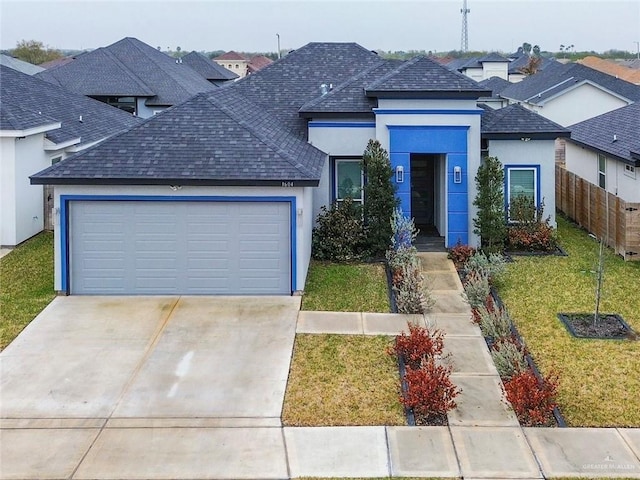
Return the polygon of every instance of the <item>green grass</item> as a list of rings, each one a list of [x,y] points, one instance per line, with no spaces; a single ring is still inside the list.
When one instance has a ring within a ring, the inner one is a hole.
[[[570,426],[594,427],[617,426],[640,427],[640,341],[621,341],[578,339],[571,337],[557,317],[558,312],[594,312],[595,270],[597,263],[597,243],[584,232],[563,218],[558,218],[558,231],[561,244],[570,257],[516,257],[516,261],[509,265],[506,275],[499,288],[499,292],[536,362],[544,373],[556,368],[560,375],[559,403],[562,413]],[[619,313],[636,332],[640,332],[640,262],[625,262],[611,251],[607,249],[601,313]]]
[[[0,350],[5,348],[55,296],[53,288],[53,232],[44,232],[21,244],[0,260]]]
[[[389,312],[390,308],[386,276],[384,266],[380,264],[337,264],[312,261],[310,267],[302,303],[302,310],[331,311],[373,312]]]
[[[285,397],[282,419],[285,425],[294,426],[379,425],[406,425],[403,409],[399,402],[399,376],[396,361],[385,352],[392,342],[392,337],[355,335],[321,335],[297,334]]]

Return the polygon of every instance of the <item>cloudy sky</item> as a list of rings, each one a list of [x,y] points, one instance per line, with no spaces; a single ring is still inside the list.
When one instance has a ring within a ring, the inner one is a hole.
[[[0,49],[13,48],[20,39],[36,39],[52,47],[66,49],[81,49],[105,46],[127,36],[133,36],[155,47],[189,50],[277,51],[277,33],[283,49],[297,48],[311,41],[355,41],[370,49],[447,51],[460,48],[462,0],[323,0],[282,1],[278,0],[183,0],[161,1],[135,0],[70,1],[54,0],[0,0]],[[469,0],[469,49],[512,51],[524,42],[540,45],[543,50],[558,50],[559,46],[573,44],[576,50],[604,51],[613,48],[635,52],[640,38],[640,0]]]

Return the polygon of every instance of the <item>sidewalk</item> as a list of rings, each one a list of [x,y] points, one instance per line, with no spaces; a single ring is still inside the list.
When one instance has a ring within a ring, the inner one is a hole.
[[[428,315],[405,315],[368,313],[300,312],[296,332],[377,335],[396,335],[405,330],[408,321],[445,331],[445,351],[450,353],[453,366],[452,381],[463,390],[457,400],[458,408],[449,413],[449,427],[350,427],[284,428],[291,477],[302,476],[332,477],[405,476],[530,479],[567,476],[640,478],[640,429],[590,428],[521,428],[514,413],[502,400],[501,382],[479,328],[470,321],[470,309],[461,296],[462,286],[452,263],[445,253],[421,253],[420,257],[437,304]]]

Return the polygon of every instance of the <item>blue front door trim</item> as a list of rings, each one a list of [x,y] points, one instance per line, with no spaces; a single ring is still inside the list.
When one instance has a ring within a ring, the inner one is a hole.
[[[405,215],[411,216],[411,153],[423,153],[442,154],[446,155],[446,173],[447,179],[446,192],[447,206],[446,247],[452,247],[458,242],[467,245],[469,241],[468,160],[468,134],[469,126],[417,126],[389,125],[390,143],[390,161],[394,169],[398,166],[402,166],[405,173],[403,183],[397,185],[397,194],[402,208]],[[462,183],[454,183],[454,167],[460,167],[462,171]]]
[[[73,201],[142,201],[165,202],[247,202],[290,203],[290,244],[291,292],[297,291],[297,270],[296,197],[282,196],[185,196],[133,195],[60,195],[60,217],[61,233],[60,237],[61,257],[61,290],[67,294],[70,294],[69,262],[70,258],[69,227],[69,203]]]

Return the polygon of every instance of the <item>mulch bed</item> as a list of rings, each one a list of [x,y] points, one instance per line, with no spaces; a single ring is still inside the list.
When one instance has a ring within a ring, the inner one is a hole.
[[[559,313],[558,317],[563,323],[571,335],[578,338],[616,340],[631,339],[636,339],[637,335],[633,331],[620,315],[614,314],[599,314],[597,322],[594,322],[594,314],[584,313]]]

